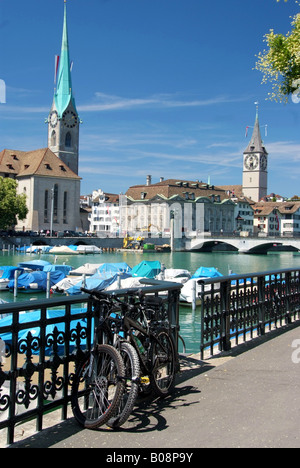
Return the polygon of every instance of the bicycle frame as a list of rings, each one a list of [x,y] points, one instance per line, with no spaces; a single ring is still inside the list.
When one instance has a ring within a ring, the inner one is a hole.
[[[135,349],[138,355],[143,368],[143,373],[148,374],[152,371],[153,363],[150,362],[148,350],[145,347],[145,353],[141,352],[134,336],[134,332],[137,331],[142,334],[148,342],[156,342],[161,349],[163,353],[167,353],[167,351],[156,337],[149,327],[145,328],[137,321],[128,316],[130,307],[133,310],[138,308],[141,304],[132,305],[123,302],[119,299],[115,297],[112,299],[105,298],[101,299],[96,299],[98,307],[101,303],[109,308],[106,318],[103,316],[103,312],[99,317],[99,323],[95,329],[96,342],[111,344],[120,350],[120,341],[128,341]],[[112,316],[112,314],[117,314],[121,312],[121,316]],[[123,332],[124,336],[119,335]],[[143,309],[142,307],[142,311],[145,316]]]

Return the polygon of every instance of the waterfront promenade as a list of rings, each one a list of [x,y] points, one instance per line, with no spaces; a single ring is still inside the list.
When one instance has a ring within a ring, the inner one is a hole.
[[[240,447],[251,448],[289,448],[300,447],[299,419],[300,411],[300,362],[300,324],[294,324],[245,343],[229,352],[204,361],[199,361],[199,356],[182,357],[182,371],[174,394],[165,400],[148,401],[140,402],[123,428],[114,432],[105,428],[94,431],[82,430],[72,418],[53,427],[11,446],[13,448],[71,448],[136,449],[151,448],[155,449],[184,448],[194,449],[215,447],[236,448]]]

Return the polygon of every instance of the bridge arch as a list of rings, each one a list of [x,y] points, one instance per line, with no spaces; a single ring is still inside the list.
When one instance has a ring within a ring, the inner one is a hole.
[[[284,244],[280,242],[281,243],[267,242],[269,243],[260,244],[255,246],[250,249],[249,249],[247,253],[252,254],[265,254],[269,252],[298,252],[299,250],[298,248],[292,245]]]
[[[217,240],[209,240],[203,242],[197,247],[196,247],[191,250],[198,252],[215,252],[219,251],[230,252],[237,252],[239,249],[235,246],[228,242]]]

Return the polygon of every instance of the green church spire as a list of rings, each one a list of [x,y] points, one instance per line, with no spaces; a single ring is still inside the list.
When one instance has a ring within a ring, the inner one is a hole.
[[[75,110],[76,108],[74,98],[72,94],[71,66],[70,60],[69,49],[68,37],[67,22],[67,15],[66,0],[64,0],[64,10],[63,33],[62,40],[61,53],[59,62],[59,66],[57,78],[57,86],[54,97],[55,101],[56,108],[60,118],[61,118],[65,110],[69,104],[71,100]]]

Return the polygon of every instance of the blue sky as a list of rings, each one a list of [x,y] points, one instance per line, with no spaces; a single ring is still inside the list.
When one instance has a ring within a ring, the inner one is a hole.
[[[255,125],[255,101],[259,101],[260,126],[268,125],[268,133],[264,140],[269,156],[269,191],[288,196],[299,194],[300,156],[300,104],[279,104],[266,100],[270,87],[261,83],[262,75],[254,69],[257,55],[264,47],[263,36],[271,29],[286,34],[290,29],[291,16],[299,11],[299,7],[291,0],[286,3],[269,0],[67,0],[70,56],[74,62],[72,78],[77,107],[83,123],[80,129],[80,175],[82,179],[82,195],[99,188],[112,193],[125,192],[130,185],[144,184],[149,173],[155,183],[160,177],[208,181],[216,185],[242,184],[242,155],[250,137],[245,138],[245,127]],[[54,56],[60,53],[63,18],[63,0],[0,0],[0,79],[5,80],[7,93],[5,104],[0,104],[0,149],[31,150],[47,146],[47,126],[44,122],[52,105],[54,86]]]

